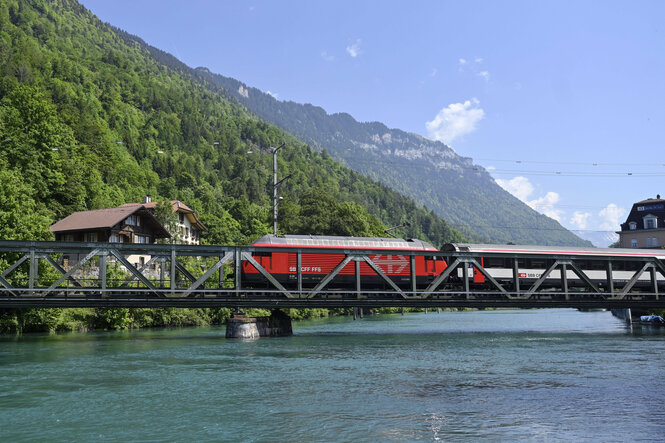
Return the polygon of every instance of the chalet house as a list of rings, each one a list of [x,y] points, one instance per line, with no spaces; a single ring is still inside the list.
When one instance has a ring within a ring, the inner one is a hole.
[[[665,244],[665,200],[658,194],[655,199],[651,198],[635,203],[632,208],[625,222],[621,224],[621,231],[616,232],[620,237],[620,247],[625,248],[662,248]]]
[[[208,230],[199,220],[195,212],[190,208],[181,202],[176,200],[169,201],[173,207],[173,211],[178,217],[175,228],[175,232],[170,232],[171,236],[175,239],[175,243],[181,244],[196,245],[200,244],[200,235]],[[146,196],[143,203],[132,203],[126,204],[120,207],[127,207],[142,206],[154,214],[155,209],[158,203],[152,202],[150,197]]]
[[[86,242],[135,243],[154,243],[158,239],[172,237],[169,233],[154,216],[150,211],[141,205],[136,206],[111,208],[76,212],[52,225],[50,229],[55,235],[57,241],[73,242],[77,241]]]

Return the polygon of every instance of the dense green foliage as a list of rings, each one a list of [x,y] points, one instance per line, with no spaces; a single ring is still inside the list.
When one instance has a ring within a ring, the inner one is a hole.
[[[272,157],[263,153],[267,147],[287,143],[279,155],[279,176],[293,175],[279,189],[285,199],[282,205],[282,232],[303,231],[308,226],[325,226],[326,221],[305,222],[297,217],[316,215],[299,209],[313,188],[327,201],[349,202],[338,215],[340,234],[351,234],[350,226],[362,218],[362,232],[368,235],[381,235],[385,225],[399,225],[410,219],[413,228],[400,234],[427,239],[437,244],[461,237],[438,217],[396,193],[334,162],[326,152],[318,152],[276,127],[260,121],[207,86],[178,70],[165,66],[143,46],[103,24],[75,1],[5,2],[0,7],[0,136],[3,140],[0,158],[31,190],[36,212],[53,221],[77,210],[94,209],[140,200],[144,195],[184,201],[199,213],[203,222],[212,229],[204,240],[210,243],[246,243],[270,230]]]
[[[273,125],[263,122],[230,99],[226,91],[181,68],[163,64],[166,55],[101,22],[75,0],[8,0],[0,3],[0,239],[52,240],[49,225],[75,211],[108,207],[141,200],[145,194],[160,200],[181,200],[196,211],[209,231],[202,241],[211,244],[246,244],[271,230],[272,157],[265,148],[284,144],[278,155],[280,177],[291,176],[281,185],[280,232],[290,233],[382,236],[386,227],[411,222],[409,229],[394,232],[398,235],[422,238],[437,245],[464,238],[436,215],[386,187],[335,162],[325,151],[318,151]],[[42,325],[36,329],[47,330],[144,325],[182,324],[179,316],[150,314],[152,321],[136,319],[143,311],[101,311],[73,313],[59,310],[4,312],[3,321],[25,331],[27,325]],[[215,313],[191,314],[191,323],[209,322]]]

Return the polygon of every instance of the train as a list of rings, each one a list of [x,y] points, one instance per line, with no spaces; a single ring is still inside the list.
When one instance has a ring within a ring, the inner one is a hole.
[[[665,266],[665,249],[641,249],[595,248],[548,246],[535,246],[457,243],[449,243],[442,246],[441,251],[445,253],[454,252],[469,252],[480,257],[480,264],[488,274],[500,284],[509,287],[513,284],[514,256],[518,261],[517,265],[519,282],[525,288],[535,283],[555,261],[553,256],[569,258],[581,269],[591,282],[601,289],[606,289],[608,282],[608,260],[598,259],[611,257],[611,269],[612,281],[615,287],[628,283],[643,266],[645,258],[655,258]],[[561,287],[561,271],[555,268],[542,283],[540,287],[557,289]],[[471,267],[467,273],[474,287],[489,287],[488,279]],[[566,273],[569,287],[583,287],[587,285],[569,266]],[[650,288],[652,284],[650,273],[642,273],[634,284],[636,288]],[[665,275],[655,272],[659,290],[665,290]],[[461,276],[460,270],[457,276]]]
[[[251,243],[258,249],[251,254],[254,261],[286,288],[296,288],[298,283],[298,248],[302,251],[300,261],[300,283],[304,289],[314,287],[330,274],[350,254],[368,258],[372,264],[363,259],[348,261],[327,285],[328,290],[347,290],[356,288],[356,273],[360,274],[363,290],[375,290],[388,289],[390,285],[386,278],[401,289],[408,290],[414,289],[412,276],[415,276],[415,290],[427,288],[455,259],[455,252],[473,252],[477,262],[492,279],[508,290],[515,290],[515,258],[519,283],[523,290],[538,281],[555,261],[554,256],[570,258],[592,283],[603,291],[608,286],[606,257],[612,257],[611,263],[612,283],[616,289],[630,281],[645,263],[639,259],[656,257],[665,266],[665,250],[633,249],[618,249],[449,243],[438,249],[429,243],[415,239],[297,235],[266,235]],[[247,288],[269,288],[273,284],[248,260],[243,260],[241,267],[243,286]],[[495,290],[496,286],[472,264],[467,264],[466,276],[470,287],[477,290]],[[540,289],[561,288],[562,283],[561,272],[557,267],[540,284]],[[583,287],[588,284],[577,274],[572,266],[567,266],[566,283],[569,287]],[[446,280],[446,284],[454,286],[463,282],[464,273],[460,265]],[[643,272],[634,283],[634,287],[653,288],[650,272]],[[659,272],[655,272],[659,290],[665,290],[665,277]],[[385,276],[379,275],[375,268],[379,269]],[[261,251],[264,246],[271,251]]]
[[[434,254],[413,256],[413,262],[408,252],[439,252],[437,248],[426,242],[415,239],[388,238],[299,235],[266,235],[251,243],[252,247],[293,248],[310,249],[312,252],[302,252],[301,257],[301,277],[303,287],[313,287],[334,270],[345,258],[348,253],[371,251],[369,258],[383,273],[399,287],[407,289],[411,282],[412,265],[416,279],[417,287],[424,287],[445,270],[447,264]],[[297,283],[297,252],[291,251],[278,252],[274,250],[267,252],[257,251],[252,254],[253,259],[279,282],[286,287],[294,287]],[[359,261],[359,271],[364,289],[384,289],[390,284],[373,269],[371,265],[365,261]],[[340,270],[331,283],[331,287],[343,289],[356,287],[356,261],[350,261]],[[243,286],[248,287],[268,287],[269,283],[252,263],[246,260],[241,263]]]

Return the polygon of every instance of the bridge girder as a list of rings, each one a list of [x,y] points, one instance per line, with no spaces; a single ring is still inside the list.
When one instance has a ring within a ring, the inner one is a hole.
[[[347,307],[351,306],[490,307],[545,307],[564,306],[585,308],[600,307],[665,307],[660,295],[665,285],[665,265],[654,257],[619,258],[610,256],[579,257],[557,254],[490,253],[363,250],[346,250],[332,270],[311,287],[303,285],[302,254],[341,254],[325,249],[298,248],[123,244],[0,241],[0,307],[130,306],[135,307],[177,306],[188,307]],[[297,268],[292,282],[281,281],[255,259],[254,253],[288,252],[296,256]],[[446,261],[447,267],[437,275],[432,275],[427,284],[417,284],[414,263],[419,255]],[[410,263],[410,275],[396,280],[379,256],[397,255]],[[265,280],[265,288],[245,287],[240,274],[243,261],[250,263]],[[342,289],[336,288],[333,283],[342,270],[352,262],[355,267],[355,286]],[[530,279],[522,276],[519,260],[536,259],[549,263]],[[384,289],[366,289],[365,277],[360,272],[360,263],[365,263],[383,285]],[[495,268],[482,266],[487,258],[499,258],[511,264],[502,269],[505,275],[498,276]],[[630,261],[630,271],[616,271]],[[75,257],[71,267],[64,257]]]

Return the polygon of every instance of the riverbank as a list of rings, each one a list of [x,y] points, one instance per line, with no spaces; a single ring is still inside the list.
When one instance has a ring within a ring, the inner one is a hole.
[[[225,324],[234,312],[228,308],[210,309],[170,308],[48,308],[46,309],[8,309],[0,310],[0,334],[19,334],[31,332],[55,333],[60,332],[85,332],[99,330],[129,330],[147,328],[203,326],[217,326]],[[293,320],[304,320],[338,316],[353,315],[352,307],[347,309],[287,309],[281,310]],[[263,317],[270,316],[270,311],[262,309],[251,309],[244,312],[250,317]],[[400,308],[382,308],[369,311],[366,314],[379,313],[384,314],[401,312]],[[405,312],[417,312],[422,310],[408,308]]]
[[[35,332],[46,333],[104,331],[115,330],[131,330],[152,328],[219,326],[224,325],[233,314],[233,310],[228,308],[204,308],[200,309],[186,308],[48,308],[44,309],[0,309],[0,334],[18,334]],[[354,316],[353,307],[344,309],[285,309],[281,310],[293,320],[308,320],[341,316]],[[365,311],[363,315],[401,313],[402,308],[380,308]],[[249,309],[244,312],[248,317],[266,317],[271,315],[270,310],[260,309]],[[405,308],[404,312],[428,312],[424,308]],[[665,311],[655,311],[650,314],[665,316]],[[473,309],[451,309],[455,311]]]

